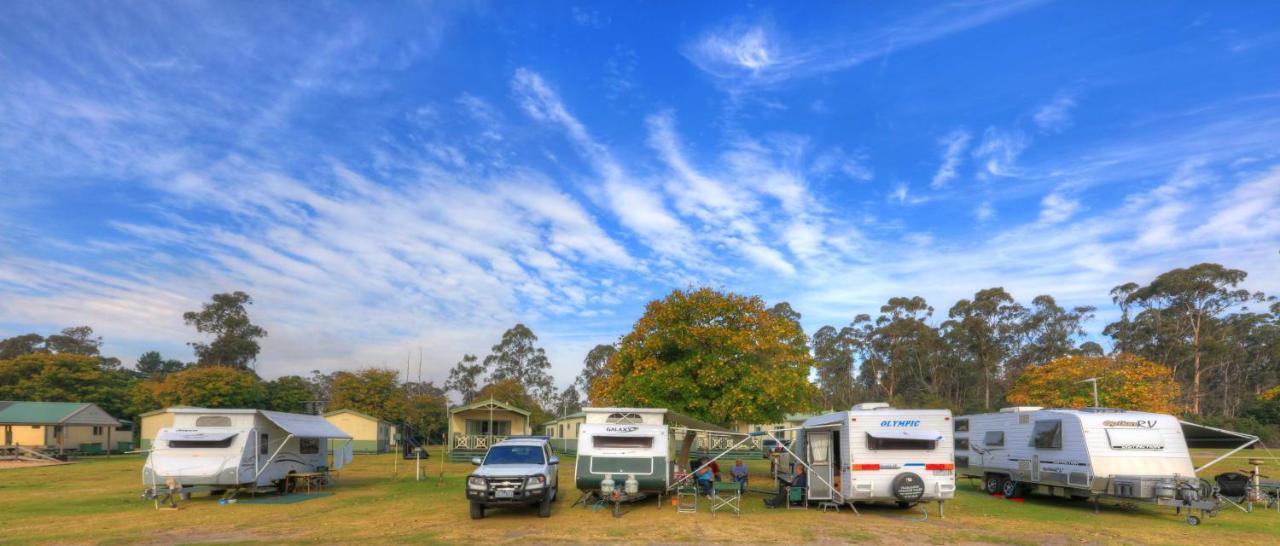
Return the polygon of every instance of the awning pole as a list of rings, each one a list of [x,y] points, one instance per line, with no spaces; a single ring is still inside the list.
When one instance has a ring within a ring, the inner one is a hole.
[[[1194,470],[1197,474],[1207,468],[1258,442],[1260,438],[1256,436],[1199,424],[1181,420],[1179,420],[1180,423],[1191,426],[1222,433],[1248,440],[1248,441],[1234,449],[1222,455],[1208,463]]]

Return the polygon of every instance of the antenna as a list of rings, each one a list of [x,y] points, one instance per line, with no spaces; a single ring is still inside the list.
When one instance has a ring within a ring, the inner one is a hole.
[[[1094,403],[1093,407],[1100,407],[1097,380],[1099,379],[1096,377],[1092,377],[1076,382],[1079,383],[1083,383],[1088,382],[1092,383]]]

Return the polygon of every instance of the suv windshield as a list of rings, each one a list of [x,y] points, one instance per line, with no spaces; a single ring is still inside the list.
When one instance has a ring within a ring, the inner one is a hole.
[[[543,453],[541,446],[496,446],[490,449],[484,461],[484,465],[523,464],[544,464]]]

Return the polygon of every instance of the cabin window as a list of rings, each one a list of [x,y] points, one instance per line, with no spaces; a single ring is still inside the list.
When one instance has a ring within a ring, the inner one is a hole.
[[[269,445],[269,436],[267,433],[263,433],[260,435],[259,446],[259,453],[263,455],[268,455]]]
[[[301,438],[299,441],[299,452],[302,454],[316,454],[320,453],[320,440],[316,438]]]
[[[653,444],[653,437],[631,436],[594,436],[592,439],[592,446],[598,448],[623,448],[644,449],[651,448]]]
[[[954,458],[955,462],[955,466],[958,468],[969,468],[969,456],[957,456]]]
[[[987,447],[1003,447],[1005,444],[1004,431],[987,431],[984,436],[984,445]]]
[[[167,443],[169,448],[184,449],[210,449],[227,448],[231,446],[235,436],[233,435],[221,440],[171,440]]]
[[[493,421],[483,420],[466,420],[466,429],[467,435],[475,436],[480,435],[488,435],[507,436],[511,435],[512,423],[508,420],[497,420]]]
[[[969,432],[969,423],[968,419],[956,419],[954,422],[954,432]]]
[[[640,415],[636,413],[612,413],[607,418],[605,422],[615,424],[642,424],[642,419]]]
[[[1045,449],[1062,449],[1062,420],[1044,420],[1035,422],[1032,437],[1032,446],[1036,448]]]
[[[100,426],[93,426],[92,429],[92,434],[96,436],[104,434],[104,427]]]
[[[1130,429],[1110,428],[1106,430],[1110,447],[1117,450],[1164,450],[1164,437],[1158,430],[1150,429]]]
[[[970,446],[969,445],[969,439],[957,437],[955,440],[955,444],[954,446],[956,450],[968,450]]]
[[[932,440],[897,438],[878,438],[867,434],[867,447],[872,450],[935,450],[937,442]]]
[[[196,420],[195,427],[230,427],[232,424],[230,417],[224,416],[199,416]]]

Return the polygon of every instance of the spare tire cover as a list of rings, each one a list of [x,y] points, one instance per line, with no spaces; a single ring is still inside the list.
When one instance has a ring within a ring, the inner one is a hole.
[[[916,502],[925,494],[925,485],[923,479],[917,474],[910,472],[904,472],[894,477],[892,481],[890,490],[895,498],[903,502]]]

